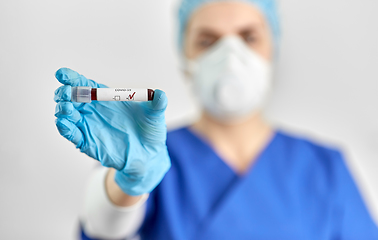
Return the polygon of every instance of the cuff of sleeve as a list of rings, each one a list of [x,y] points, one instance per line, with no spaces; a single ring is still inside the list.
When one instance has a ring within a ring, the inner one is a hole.
[[[143,221],[146,209],[146,205],[145,203],[149,196],[149,194],[144,194],[140,200],[132,206],[126,207],[122,207],[114,205],[109,198],[106,192],[105,183],[106,177],[109,170],[110,169],[102,167],[95,170],[90,178],[84,201],[83,213],[81,215],[81,219],[85,233],[92,237],[111,239],[123,238],[133,236],[139,229]]]

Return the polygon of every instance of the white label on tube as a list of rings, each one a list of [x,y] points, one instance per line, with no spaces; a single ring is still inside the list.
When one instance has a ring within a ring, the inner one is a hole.
[[[97,101],[148,101],[148,90],[146,89],[140,89],[120,88],[97,88]]]

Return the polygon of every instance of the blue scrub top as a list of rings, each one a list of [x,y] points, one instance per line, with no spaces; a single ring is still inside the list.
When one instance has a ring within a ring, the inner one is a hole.
[[[146,218],[139,232],[142,239],[165,240],[214,240],[225,239],[294,240],[378,240],[378,229],[368,212],[364,203],[340,153],[335,150],[314,143],[302,138],[294,137],[277,130],[270,142],[257,158],[253,165],[244,175],[238,175],[215,153],[208,143],[185,127],[168,133],[167,144],[172,163],[172,167],[158,186],[151,194],[147,202]],[[83,234],[83,239],[89,239]]]

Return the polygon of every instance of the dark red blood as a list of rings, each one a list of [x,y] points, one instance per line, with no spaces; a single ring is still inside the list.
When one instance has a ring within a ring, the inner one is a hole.
[[[92,102],[93,100],[97,100],[97,89],[96,88],[92,88],[91,91],[91,98]]]
[[[154,97],[154,90],[150,89],[148,89],[148,101],[152,101]]]

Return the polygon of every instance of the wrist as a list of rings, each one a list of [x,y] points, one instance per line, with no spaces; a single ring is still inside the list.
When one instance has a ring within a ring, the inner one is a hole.
[[[105,181],[105,186],[107,195],[110,201],[115,205],[119,207],[129,207],[135,205],[140,202],[141,202],[142,199],[146,200],[148,196],[148,195],[144,194],[135,196],[130,195],[124,192],[116,182],[114,179],[115,179],[116,170],[112,168],[110,168],[107,174]]]

